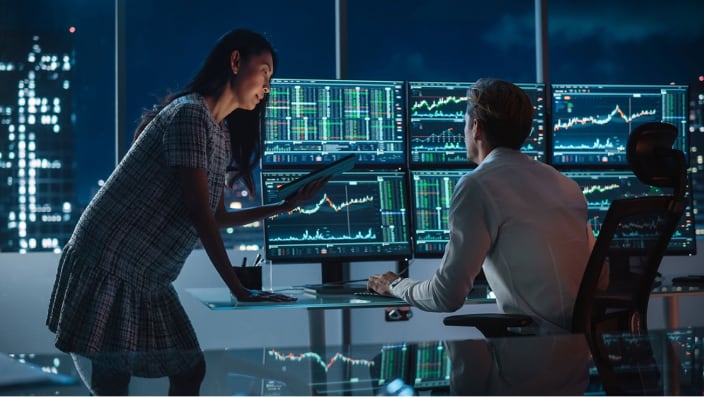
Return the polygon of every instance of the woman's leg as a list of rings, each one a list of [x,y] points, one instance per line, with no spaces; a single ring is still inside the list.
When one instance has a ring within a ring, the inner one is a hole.
[[[196,365],[189,370],[169,377],[170,384],[169,389],[169,395],[172,396],[185,396],[183,395],[194,396],[199,395],[200,386],[205,376],[206,366],[204,359],[201,359]]]
[[[120,396],[127,396],[128,392],[131,375],[127,372],[122,371],[98,359],[92,359],[91,387],[91,391],[93,395]]]

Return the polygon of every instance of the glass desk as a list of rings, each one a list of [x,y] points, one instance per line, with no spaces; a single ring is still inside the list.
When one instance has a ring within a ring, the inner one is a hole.
[[[679,318],[679,297],[704,295],[704,286],[700,285],[674,285],[672,282],[672,276],[663,276],[661,284],[653,289],[650,297],[658,297],[663,299],[663,313],[667,329],[677,329],[680,327]]]
[[[212,310],[254,310],[277,309],[307,309],[309,328],[309,339],[311,347],[320,345],[325,343],[325,311],[335,309],[403,307],[409,305],[405,301],[394,297],[374,296],[360,296],[349,294],[323,294],[319,295],[307,293],[301,288],[277,288],[276,291],[299,299],[293,302],[238,302],[232,298],[228,288],[186,288],[186,291]],[[466,301],[467,304],[495,303],[490,290],[485,286],[477,286],[470,294]]]
[[[534,336],[477,340],[413,341],[389,344],[324,345],[316,349],[292,346],[266,346],[238,349],[205,350],[207,372],[201,388],[201,395],[414,395],[602,395],[607,394],[702,395],[702,337],[704,329],[685,329],[672,331],[652,331],[642,336],[613,334],[604,337],[603,352],[591,352],[584,335]],[[4,356],[34,371],[51,372],[53,376],[38,383],[13,384],[8,382],[6,369],[0,373],[0,395],[88,395],[87,391],[67,354],[49,355],[11,354]],[[131,394],[164,395],[168,386],[167,382],[145,387],[142,379],[136,377],[130,385]]]
[[[351,294],[323,294],[319,295],[307,293],[301,288],[277,288],[275,291],[298,298],[296,302],[238,302],[232,298],[228,288],[186,288],[186,291],[203,303],[212,310],[252,310],[289,308],[306,309],[335,309],[381,307],[408,306],[406,302],[401,299],[390,297],[367,295],[360,296]],[[471,304],[488,303],[495,303],[494,299],[490,297],[490,291],[485,287],[474,289],[465,302]]]
[[[188,292],[212,310],[253,310],[289,308],[308,309],[309,321],[311,328],[311,343],[316,338],[324,338],[324,310],[333,309],[344,309],[378,307],[396,307],[407,306],[406,302],[400,299],[384,297],[345,295],[315,295],[304,292],[302,288],[281,288],[276,291],[299,298],[297,302],[279,303],[270,302],[262,303],[238,303],[232,299],[228,290],[224,288],[186,288]],[[666,329],[676,329],[680,328],[679,315],[679,297],[704,295],[704,287],[696,285],[673,285],[671,276],[664,276],[658,286],[653,289],[651,297],[663,299],[663,313]],[[479,304],[496,303],[487,285],[478,285],[470,294],[466,300],[466,304]]]

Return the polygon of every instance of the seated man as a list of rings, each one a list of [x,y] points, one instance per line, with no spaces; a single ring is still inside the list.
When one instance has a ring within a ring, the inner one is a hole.
[[[505,81],[485,78],[477,81],[467,92],[468,105],[465,117],[465,139],[468,159],[479,165],[460,179],[455,187],[449,210],[449,240],[439,268],[431,280],[419,281],[400,277],[392,272],[370,276],[367,287],[381,294],[398,296],[419,309],[437,312],[453,312],[463,305],[477,275],[483,267],[487,281],[494,292],[501,312],[530,315],[538,326],[530,331],[540,333],[564,333],[570,330],[573,307],[583,274],[594,243],[594,236],[587,218],[587,202],[579,186],[550,166],[532,159],[519,151],[531,130],[534,111],[528,95],[515,85]]]

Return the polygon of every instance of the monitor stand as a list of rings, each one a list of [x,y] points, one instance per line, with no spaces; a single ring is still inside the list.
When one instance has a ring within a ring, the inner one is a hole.
[[[339,283],[344,281],[349,280],[349,270],[350,262],[346,261],[323,261],[321,264],[321,280],[323,284],[330,283]]]

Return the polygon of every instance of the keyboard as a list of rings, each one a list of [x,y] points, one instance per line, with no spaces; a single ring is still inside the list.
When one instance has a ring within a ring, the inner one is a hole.
[[[370,297],[393,298],[396,299],[401,299],[394,296],[384,295],[378,294],[377,292],[369,290],[364,290],[366,291],[358,291],[353,293],[355,296]]]

